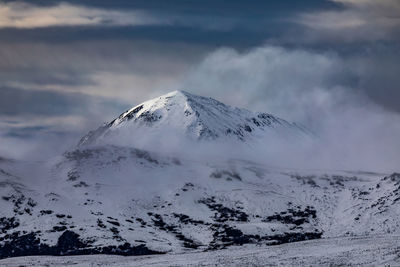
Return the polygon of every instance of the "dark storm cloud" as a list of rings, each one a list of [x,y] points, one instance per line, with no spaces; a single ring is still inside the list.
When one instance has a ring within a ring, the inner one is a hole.
[[[118,115],[121,111],[126,109],[128,106],[122,103],[99,97],[90,96],[80,93],[54,92],[42,90],[35,90],[16,88],[0,87],[0,154],[13,158],[22,158],[31,157],[36,160],[61,153],[70,146],[74,146],[82,135],[89,130]]]
[[[8,8],[3,13],[3,28],[0,22],[0,41],[31,41],[62,42],[78,40],[121,39],[145,39],[163,42],[176,42],[199,43],[216,46],[227,45],[237,47],[248,47],[260,44],[266,39],[279,38],[281,34],[289,28],[297,27],[294,23],[287,19],[292,17],[300,11],[317,11],[322,9],[337,10],[337,5],[332,2],[311,0],[301,4],[297,1],[167,1],[24,1],[29,8]],[[4,5],[17,6],[22,2],[16,1],[7,1]],[[141,12],[139,18],[135,19],[135,11]],[[45,15],[53,13],[47,20]],[[93,15],[87,14],[89,12],[95,13]],[[68,16],[62,16],[65,12]]]
[[[373,126],[364,129],[378,135],[378,121],[389,122],[394,115],[381,112],[381,108],[399,113],[400,77],[397,73],[400,60],[398,12],[398,0],[314,0],[302,1],[292,0],[248,1],[140,0],[136,1],[46,0],[6,1],[0,3],[0,142],[7,143],[10,150],[26,151],[19,145],[23,139],[34,139],[37,147],[71,137],[78,138],[88,130],[117,115],[128,107],[165,92],[181,88],[203,95],[215,97],[222,101],[251,109],[276,112],[285,116],[298,115],[313,124],[321,123],[321,117],[328,116],[333,125],[340,125],[340,116],[333,118],[329,115],[339,107],[360,107],[366,103],[375,112],[361,113],[352,110],[341,115],[351,117],[350,123],[363,119],[365,113],[374,118]],[[357,142],[358,127],[353,133],[347,133]],[[386,140],[394,146],[393,138],[388,134]],[[360,146],[369,142],[366,137]]]
[[[358,88],[366,93],[372,100],[386,108],[400,113],[400,107],[399,103],[400,95],[400,77],[399,73],[400,51],[400,44],[393,44],[391,45],[378,45],[366,50],[362,53],[357,55],[357,57],[353,65],[355,70],[363,77],[359,81]]]
[[[23,138],[23,139],[27,138],[31,138],[36,135],[45,130],[49,130],[51,128],[44,126],[33,126],[31,127],[23,127],[14,129],[7,132],[6,132],[4,136],[6,137],[19,138]]]
[[[51,90],[89,93],[89,94],[116,98],[134,102],[136,100],[144,100],[142,92],[157,87],[163,87],[167,89],[173,81],[187,70],[189,65],[199,60],[208,50],[202,46],[182,44],[160,44],[155,42],[143,41],[100,40],[98,41],[82,41],[64,44],[64,43],[53,44],[34,42],[4,43],[0,44],[0,83],[4,86],[31,89],[46,89]],[[127,95],[135,95],[136,99],[130,99]]]
[[[167,1],[161,0],[137,0],[133,1],[125,0],[99,0],[95,1],[89,0],[25,0],[24,2],[42,6],[53,6],[62,3],[68,3],[91,7],[121,9],[137,9],[155,12],[164,12],[169,13],[174,12],[178,13],[199,14],[238,15],[244,16],[255,15],[262,15],[267,13],[276,14],[276,11],[281,12],[292,12],[312,10],[340,8],[340,6],[334,2],[315,0],[308,0],[304,2],[293,0],[286,1],[278,0],[268,0],[270,1],[254,0],[245,1],[237,0],[228,1],[220,0],[204,0],[200,1],[194,0],[171,0]],[[13,0],[5,0],[4,3],[22,2]]]
[[[15,117],[19,117],[23,116],[27,117],[44,116],[59,116],[78,115],[85,114],[90,115],[94,113],[91,109],[94,105],[99,105],[107,112],[117,112],[127,106],[125,105],[97,97],[92,97],[79,93],[55,92],[40,90],[30,90],[6,87],[0,87],[0,116]]]
[[[400,2],[397,0],[382,0],[378,1],[372,0],[329,0],[341,5],[343,8],[339,10],[328,10],[305,12],[301,13],[292,20],[307,27],[303,32],[303,41],[308,42],[324,41],[333,42],[343,42],[347,43],[363,41],[370,42],[386,40],[396,41],[400,40]]]
[[[332,30],[335,24],[322,14],[343,14],[352,13],[357,14],[357,18],[365,19],[367,14],[373,14],[374,19],[390,14],[389,6],[398,7],[395,1],[385,0],[377,4],[369,0],[359,2],[350,0],[314,1],[188,1],[24,1],[29,8],[25,9],[17,8],[21,1],[6,1],[2,3],[14,11],[3,11],[22,15],[15,28],[9,27],[0,30],[0,81],[4,85],[13,86],[17,83],[22,84],[24,88],[44,86],[57,86],[64,90],[71,90],[84,92],[97,86],[99,95],[115,89],[101,85],[99,79],[120,80],[122,74],[141,76],[132,81],[133,86],[128,92],[142,87],[137,99],[144,100],[144,91],[158,91],[164,82],[167,89],[177,83],[186,70],[195,66],[202,56],[222,46],[232,47],[239,51],[245,51],[265,42],[287,48],[305,48],[320,51],[332,50],[344,57],[359,58],[354,65],[361,74],[355,77],[343,72],[334,77],[338,80],[348,79],[346,85],[363,90],[378,103],[395,110],[400,110],[393,99],[398,96],[399,78],[395,73],[399,48],[392,44],[363,44],[363,40],[354,35],[353,43],[342,45],[340,35],[340,31],[347,31],[351,21],[345,21],[333,30],[338,31],[335,42],[330,42]],[[57,22],[52,21],[27,28],[32,21],[24,21],[25,17],[42,15],[41,9],[45,10],[44,14],[54,12],[59,15],[69,11],[72,18],[84,18],[73,23],[64,18]],[[144,19],[144,25],[128,19],[130,11],[141,11]],[[94,16],[110,18],[112,23],[102,20],[87,21],[86,12],[95,10]],[[375,24],[363,22],[363,28],[368,29]],[[122,87],[118,84],[118,88],[129,88],[127,80]],[[321,32],[320,21],[325,27],[325,32]],[[175,82],[167,83],[167,77]],[[391,31],[382,31],[388,36]],[[144,79],[151,83],[143,83]],[[375,49],[380,46],[385,49]]]
[[[238,27],[233,30],[226,31],[208,30],[200,28],[184,26],[175,26],[159,25],[157,26],[141,26],[131,27],[127,26],[111,27],[86,27],[82,26],[72,27],[54,27],[30,29],[0,29],[0,41],[5,43],[26,42],[44,42],[52,44],[81,41],[117,40],[127,40],[138,41],[149,40],[162,43],[178,43],[178,42],[196,45],[206,45],[211,47],[228,46],[239,48],[247,48],[261,44],[268,38],[278,38],[281,34],[281,29],[277,25],[265,27],[259,31],[246,29],[242,27]],[[282,26],[284,22],[279,25]]]

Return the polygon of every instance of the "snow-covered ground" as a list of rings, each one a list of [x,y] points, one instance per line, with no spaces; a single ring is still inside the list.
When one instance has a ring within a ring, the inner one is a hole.
[[[174,92],[142,104],[122,114],[119,118],[84,137],[79,146],[48,162],[26,162],[0,159],[0,258],[34,255],[74,255],[105,254],[130,255],[169,254],[167,255],[131,259],[135,261],[147,261],[167,259],[184,259],[189,255],[195,261],[232,258],[246,262],[256,252],[255,263],[285,256],[285,247],[304,256],[310,253],[301,254],[302,244],[307,244],[312,257],[303,260],[322,260],[332,254],[340,261],[347,252],[338,249],[342,242],[345,247],[362,246],[354,252],[354,257],[377,247],[377,255],[385,255],[387,249],[395,249],[395,236],[400,235],[400,174],[336,170],[302,169],[291,166],[277,167],[261,154],[252,153],[257,138],[268,136],[268,145],[281,141],[297,141],[310,136],[296,125],[270,115],[232,108],[212,99],[190,95],[184,92]],[[188,138],[183,143],[173,139],[170,130],[177,131]],[[286,245],[279,244],[322,238],[341,238]],[[369,236],[385,235],[376,245]],[[180,149],[172,151],[158,144],[166,143]],[[247,150],[247,154],[233,153],[230,147],[235,147],[235,152]],[[365,243],[349,237],[364,237]],[[325,254],[320,248],[325,246],[329,250]],[[93,256],[95,260],[109,257]],[[267,249],[265,245],[278,245]],[[385,250],[379,251],[380,246],[384,246]],[[267,146],[260,149],[271,149]]]
[[[399,224],[400,174],[389,174],[337,171],[283,169],[244,160],[224,160],[210,159],[196,160],[162,156],[137,149],[111,146],[76,149],[67,153],[55,163],[48,174],[44,173],[33,180],[19,172],[26,163],[9,163],[1,165],[0,202],[1,207],[0,244],[5,244],[0,253],[4,257],[35,254],[96,253],[114,251],[118,254],[147,254],[153,252],[177,253],[208,249],[216,249],[245,244],[275,244],[326,237],[378,235],[390,233],[394,235],[399,234]],[[25,254],[14,253],[19,249],[23,250],[27,243],[36,239],[50,247],[33,247]],[[123,246],[114,249],[109,246]],[[97,251],[87,251],[83,249],[94,249]],[[131,246],[123,247],[127,242]]]
[[[12,267],[23,266],[114,266],[120,267],[125,266],[400,266],[400,236],[375,236],[374,237],[332,238],[298,242],[274,246],[257,246],[251,245],[226,249],[217,251],[162,255],[125,257],[112,255],[68,256],[59,257],[45,256],[20,257],[0,260],[0,265]]]

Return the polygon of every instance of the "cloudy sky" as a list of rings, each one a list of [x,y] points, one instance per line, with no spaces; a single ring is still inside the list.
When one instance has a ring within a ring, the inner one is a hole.
[[[13,1],[0,1],[0,155],[15,157],[49,153],[75,144],[84,133],[113,118],[126,109],[145,100],[176,89],[183,89],[193,93],[212,97],[235,106],[272,113],[287,119],[301,122],[314,130],[332,134],[332,129],[348,129],[333,133],[365,147],[373,141],[394,160],[398,148],[400,101],[400,4],[399,0],[310,0],[306,1],[284,0],[257,1],[159,0],[112,1],[100,0],[41,0]]]

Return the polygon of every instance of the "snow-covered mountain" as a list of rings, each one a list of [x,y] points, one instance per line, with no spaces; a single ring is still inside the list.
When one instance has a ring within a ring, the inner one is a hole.
[[[211,250],[246,244],[268,245],[328,237],[399,234],[400,173],[385,174],[355,171],[304,170],[274,167],[260,159],[258,163],[236,156],[234,160],[228,153],[223,157],[202,157],[192,158],[176,154],[161,153],[130,146],[111,144],[116,140],[129,140],[137,135],[131,132],[147,133],[152,139],[165,132],[188,135],[191,139],[217,143],[227,138],[240,142],[260,138],[270,131],[286,132],[303,133],[302,128],[270,115],[231,108],[212,99],[194,96],[184,92],[175,92],[142,104],[124,113],[117,119],[83,138],[80,145],[50,162],[39,163],[22,162],[4,159],[0,160],[0,258],[23,255],[110,254],[134,255]],[[158,134],[153,136],[150,129]]]
[[[230,107],[214,99],[194,95],[184,91],[175,91],[140,104],[123,113],[117,118],[84,136],[78,145],[88,145],[110,143],[137,144],[142,142],[144,137],[148,138],[150,134],[152,139],[163,139],[167,140],[171,137],[186,138],[190,140],[208,140],[223,139],[221,141],[232,139],[243,141],[256,138],[269,133],[274,133],[278,135],[307,135],[308,133],[304,128],[294,123],[291,123],[267,113],[255,113],[248,110]]]

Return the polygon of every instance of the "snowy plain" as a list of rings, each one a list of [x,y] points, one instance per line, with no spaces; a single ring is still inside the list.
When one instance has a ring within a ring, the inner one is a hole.
[[[355,237],[333,238],[297,242],[273,246],[257,246],[251,245],[226,249],[217,251],[145,256],[133,256],[128,257],[111,255],[69,256],[60,257],[48,256],[38,256],[22,257],[0,260],[0,265],[10,267],[33,266],[80,266],[84,267],[99,266],[178,266],[400,266],[400,236],[375,236],[373,237]]]

